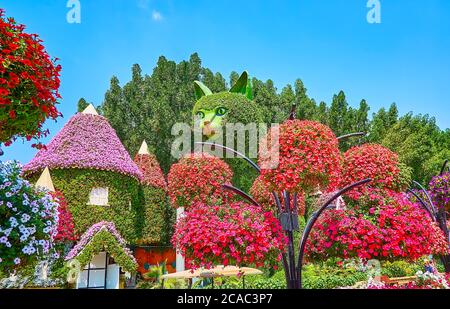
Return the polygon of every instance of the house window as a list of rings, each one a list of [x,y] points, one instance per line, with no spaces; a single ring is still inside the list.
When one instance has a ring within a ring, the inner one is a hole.
[[[89,199],[89,205],[104,206],[108,206],[108,188],[93,188],[90,194]]]

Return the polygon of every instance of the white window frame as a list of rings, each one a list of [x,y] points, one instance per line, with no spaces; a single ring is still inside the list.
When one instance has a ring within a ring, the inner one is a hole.
[[[109,206],[109,188],[107,187],[96,187],[91,190],[91,191],[89,195],[89,200],[88,205],[95,206]]]

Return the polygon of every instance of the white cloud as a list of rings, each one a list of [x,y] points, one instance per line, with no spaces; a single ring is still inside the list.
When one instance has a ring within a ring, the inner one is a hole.
[[[163,21],[163,17],[162,15],[159,11],[153,10],[152,13],[152,19],[157,22],[161,21],[162,19]]]

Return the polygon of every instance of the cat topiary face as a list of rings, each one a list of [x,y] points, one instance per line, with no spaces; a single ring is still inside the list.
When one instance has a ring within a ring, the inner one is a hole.
[[[245,125],[250,123],[254,123],[258,124],[263,122],[261,113],[258,109],[256,104],[253,100],[252,93],[251,84],[248,78],[247,72],[244,72],[229,92],[222,92],[214,94],[201,82],[195,81],[195,87],[196,95],[198,100],[195,105],[193,111],[193,115],[195,119],[195,126],[201,129],[204,136],[210,140],[214,140],[221,128],[223,129],[227,123],[240,123]]]

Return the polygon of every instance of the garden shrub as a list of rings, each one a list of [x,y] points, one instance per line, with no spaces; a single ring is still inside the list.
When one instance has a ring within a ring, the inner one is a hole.
[[[186,212],[184,217],[178,221],[172,242],[186,258],[186,268],[194,268],[203,267],[210,268],[214,265],[232,265],[243,266],[254,265],[258,267],[275,267],[281,256],[285,243],[285,239],[278,221],[270,212],[264,212],[258,207],[240,202],[218,206],[212,206],[200,203],[194,205]]]
[[[309,264],[304,266],[302,274],[303,280],[303,287],[307,289],[331,289],[341,287],[349,287],[354,285],[358,282],[367,280],[367,273],[359,271],[353,268],[336,267],[332,267],[321,264]]]
[[[168,190],[170,199],[172,204],[175,208],[184,207],[187,209],[194,203],[201,202],[211,204],[219,204],[226,200],[231,195],[221,187],[224,184],[230,184],[233,173],[227,164],[218,158],[205,153],[194,153],[185,156],[177,163],[172,166],[168,175]]]
[[[272,192],[269,191],[267,187],[264,183],[262,178],[258,177],[254,182],[250,190],[250,195],[263,207],[264,211],[271,211],[276,215],[278,211]],[[299,217],[305,215],[305,197],[303,193],[298,193],[297,198],[297,209]],[[285,209],[284,196],[280,193],[278,194],[282,208],[282,210]],[[291,195],[290,206],[292,210],[294,207],[294,201]]]
[[[388,198],[372,193],[355,201],[348,200],[351,205],[345,210],[329,210],[319,219],[311,233],[307,248],[310,258],[323,260],[332,257],[371,259],[389,260],[396,259],[403,259],[416,260],[425,255],[436,254],[445,254],[449,249],[443,233],[418,204],[409,201],[406,195],[401,193],[391,193]]]
[[[384,190],[391,190],[400,192],[405,183],[410,179],[410,169],[403,165],[400,165],[397,154],[382,146],[377,144],[366,144],[353,147],[346,151],[343,156],[344,160],[341,182],[341,187],[345,186],[364,179],[370,178],[373,180],[368,186]],[[368,185],[364,185],[354,189],[352,193],[365,192]]]
[[[36,189],[27,181],[21,178],[21,166],[16,162],[0,162],[0,270],[8,272],[35,261],[40,256],[52,253],[53,245],[52,238],[57,234],[58,214],[58,204],[48,192],[44,190]]]
[[[417,272],[418,271],[423,269],[423,267],[418,263],[412,263],[407,261],[401,260],[397,260],[399,261],[386,261],[382,263],[381,268],[381,274],[387,276],[391,278],[399,277],[414,276]]]
[[[58,91],[60,84],[59,78],[61,66],[56,64],[56,60],[52,60],[42,45],[42,41],[37,35],[25,33],[25,26],[16,23],[14,19],[4,17],[4,10],[0,8],[0,56],[0,112],[0,142],[8,145],[17,137],[22,137],[28,140],[37,139],[49,133],[41,127],[47,118],[55,119],[62,116],[56,107],[57,101],[60,97]],[[41,145],[32,144],[38,148]]]
[[[330,128],[320,123],[312,121],[289,120],[279,126],[279,164],[274,169],[274,160],[277,156],[278,147],[270,147],[272,140],[275,136],[277,128],[272,128],[267,136],[261,139],[259,158],[259,164],[261,168],[261,175],[264,182],[270,191],[278,191],[303,192],[306,194],[313,192],[320,188],[329,191],[334,190],[338,184],[341,168],[341,156],[338,146],[338,140]]]

